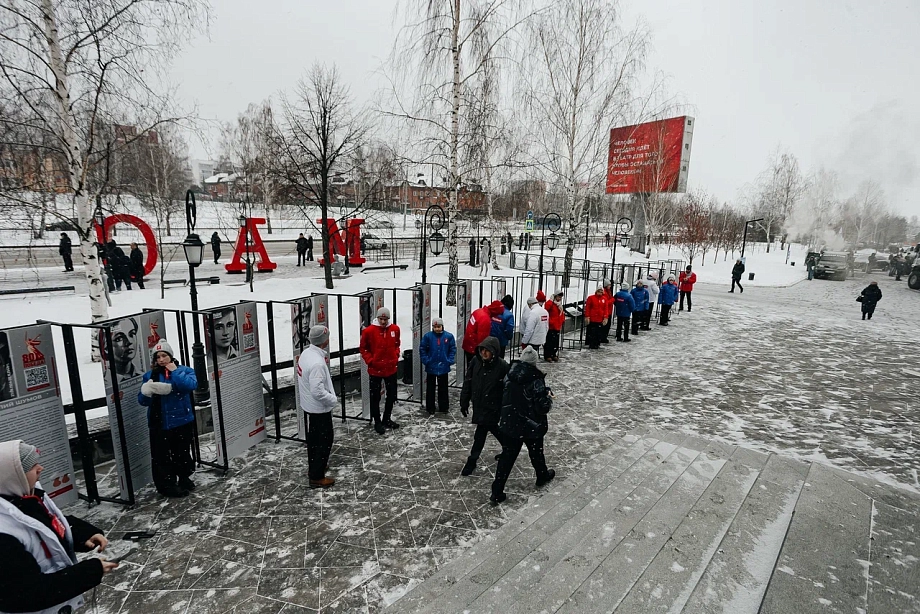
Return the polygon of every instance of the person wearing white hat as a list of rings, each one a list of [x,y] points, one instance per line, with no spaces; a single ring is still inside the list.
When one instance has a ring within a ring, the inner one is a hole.
[[[197,378],[194,370],[186,366],[181,366],[175,361],[173,350],[167,340],[159,340],[151,350],[152,369],[145,373],[138,397],[138,404],[148,407],[148,421],[152,462],[153,481],[158,492],[167,497],[185,497],[196,487],[191,478],[195,467],[191,452],[195,434],[195,415],[191,400],[191,394],[197,387]]]
[[[645,315],[644,322],[642,330],[650,330],[650,321],[655,308],[655,304],[658,302],[659,288],[657,281],[658,277],[656,272],[650,271],[647,276],[646,280],[644,284],[649,293],[649,307]]]
[[[310,344],[300,355],[297,366],[298,391],[301,408],[303,409],[307,434],[309,487],[314,488],[328,488],[334,484],[335,480],[326,476],[326,471],[334,439],[332,411],[338,404],[328,363],[327,349],[329,344],[329,330],[324,324],[311,327],[308,336]]]
[[[100,584],[104,575],[118,568],[118,563],[96,558],[88,558],[78,562],[76,552],[104,551],[108,543],[101,530],[82,520],[63,514],[39,482],[42,469],[38,449],[17,439],[0,443],[0,612],[27,612],[49,614],[76,612],[85,604],[82,595]]]

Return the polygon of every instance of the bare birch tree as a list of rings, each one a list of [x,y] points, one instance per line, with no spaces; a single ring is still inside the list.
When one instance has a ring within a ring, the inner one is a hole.
[[[787,220],[793,215],[796,204],[802,199],[806,185],[799,168],[798,160],[790,153],[777,151],[772,157],[767,168],[761,176],[759,193],[755,211],[763,220],[756,223],[766,232],[767,252],[769,253],[775,231],[782,233]]]

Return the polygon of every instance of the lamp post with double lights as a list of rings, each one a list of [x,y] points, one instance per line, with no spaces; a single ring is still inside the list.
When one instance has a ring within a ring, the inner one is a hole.
[[[434,256],[439,256],[442,252],[447,238],[440,231],[444,224],[444,211],[442,207],[438,205],[431,205],[426,209],[422,233],[422,284],[427,283],[427,252],[430,246],[431,251]],[[425,238],[425,234],[431,228],[432,234]]]
[[[615,266],[615,259],[617,246],[618,242],[624,248],[628,247],[630,239],[629,234],[633,227],[633,223],[631,219],[627,217],[622,217],[617,220],[615,227],[614,241],[613,245],[611,268],[611,282],[614,282]]]
[[[205,403],[209,398],[209,387],[205,360],[204,347],[201,341],[201,335],[199,319],[196,280],[195,270],[203,261],[204,244],[195,230],[197,214],[194,192],[187,190],[186,197],[186,210],[187,236],[182,245],[186,260],[189,267],[190,294],[193,328],[192,361],[197,381],[197,387],[193,394],[194,402],[199,405]]]
[[[245,241],[246,253],[246,280],[249,284],[250,292],[254,292],[253,285],[253,269],[250,248],[251,243],[250,238],[248,222],[248,218],[247,213],[251,213],[251,205],[245,201],[241,201],[239,205],[240,209],[239,222],[241,230],[241,238]]]
[[[556,232],[561,226],[561,217],[555,213],[548,213],[543,218],[542,223],[540,248],[538,290],[543,290],[543,267],[544,245],[548,245],[551,252],[559,245],[559,238]],[[547,239],[545,232],[548,225],[550,226],[550,235]]]
[[[746,221],[744,226],[743,239],[741,254],[742,260],[744,257],[746,245],[746,238],[748,227],[750,224],[763,221],[764,218],[759,218]]]

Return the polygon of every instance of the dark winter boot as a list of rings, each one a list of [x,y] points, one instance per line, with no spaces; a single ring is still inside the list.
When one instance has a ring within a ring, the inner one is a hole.
[[[381,435],[385,433],[385,428],[383,424],[379,419],[375,419],[374,422],[374,428],[377,433]]]
[[[495,494],[493,493],[490,497],[490,501],[493,506],[495,506],[505,501],[507,498],[506,494],[502,492],[502,493]]]
[[[467,461],[461,472],[461,476],[468,476],[472,474],[476,467],[477,463],[477,459],[469,456]]]
[[[554,479],[555,475],[555,471],[553,469],[549,469],[545,475],[537,479],[536,484],[537,488],[541,487]]]
[[[178,484],[179,488],[190,491],[194,491],[196,487],[195,483],[188,477],[180,477],[178,480]]]

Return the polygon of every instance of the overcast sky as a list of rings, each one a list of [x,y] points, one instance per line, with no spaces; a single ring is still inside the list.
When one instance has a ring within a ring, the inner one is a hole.
[[[724,200],[735,200],[743,185],[754,180],[778,146],[792,151],[807,171],[822,166],[839,172],[845,191],[852,191],[862,179],[876,179],[882,184],[890,204],[904,214],[920,216],[920,0],[657,0],[653,2],[625,1],[628,21],[645,20],[652,32],[653,48],[648,67],[669,76],[669,91],[691,105],[696,121],[690,169],[689,187],[702,187]],[[375,73],[390,52],[395,35],[394,0],[261,0],[216,0],[209,36],[195,41],[177,57],[173,73],[187,101],[196,103],[202,117],[230,121],[248,105],[290,88],[314,61],[336,63],[358,101],[366,101],[382,83]],[[216,155],[216,150],[193,144],[193,156]]]

